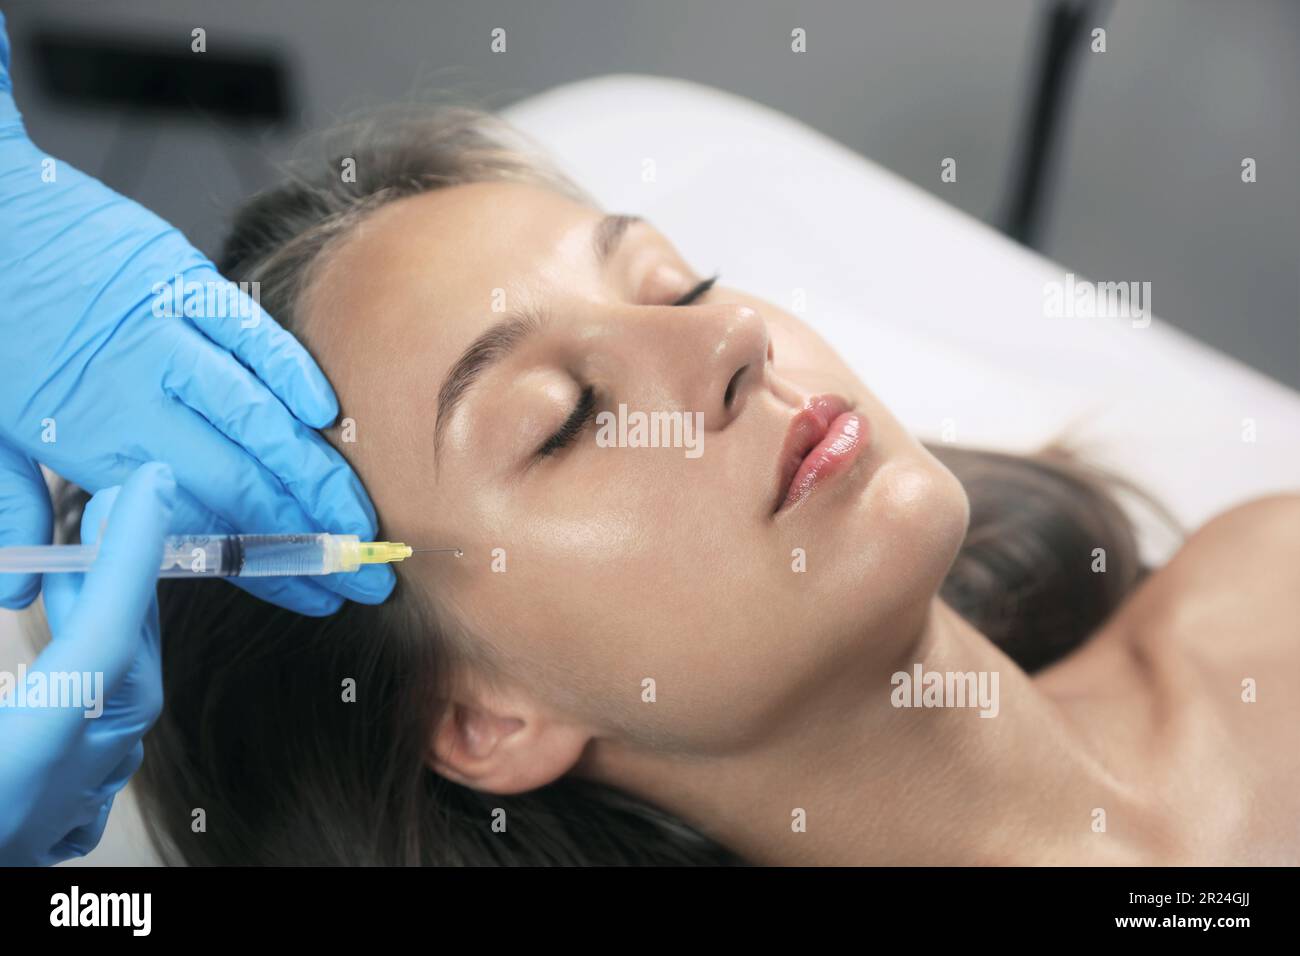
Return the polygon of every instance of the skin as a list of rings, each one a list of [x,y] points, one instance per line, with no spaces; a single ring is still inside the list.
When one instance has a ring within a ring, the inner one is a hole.
[[[614,784],[677,814],[756,863],[1136,863],[1297,862],[1300,807],[1290,793],[1300,767],[1284,736],[1300,714],[1280,688],[1298,686],[1297,643],[1276,622],[1295,617],[1295,544],[1300,498],[1286,497],[1236,510],[1206,528],[1079,652],[1032,680],[936,597],[969,522],[965,491],[807,326],[773,306],[719,285],[692,306],[671,305],[701,279],[650,224],[632,224],[604,265],[593,254],[593,232],[604,213],[535,186],[486,182],[422,194],[380,208],[318,266],[303,303],[300,333],[334,385],[356,440],[331,435],[365,481],[391,539],[464,550],[464,558],[424,557],[399,566],[403,586],[438,609],[441,620],[496,651],[505,668],[462,667],[427,755],[432,769],[465,785],[500,794],[524,792],[571,773]],[[869,424],[869,444],[850,467],[793,507],[772,515],[780,450],[791,420],[807,397],[827,391],[846,396]],[[592,425],[569,447],[547,458],[535,453],[569,415],[586,384],[596,388],[597,409],[687,410],[705,414],[704,455],[692,460],[680,448],[599,448]],[[549,322],[476,382],[433,442],[439,387],[458,355],[496,321],[494,290],[504,290],[504,307],[545,309]],[[998,671],[1001,707],[996,720],[962,709],[895,709],[889,675],[918,663],[928,670]],[[1258,565],[1246,591],[1255,617],[1248,623],[1220,583],[1206,608],[1183,599],[1229,571],[1223,556],[1259,539]],[[1239,703],[1240,680],[1252,675],[1269,688],[1254,706]],[[1093,832],[1094,807],[1107,810],[1107,832]],[[805,549],[807,572],[792,572],[793,549]],[[791,829],[795,808],[807,812],[806,833]],[[504,549],[506,573],[492,571],[494,549]],[[642,699],[645,679],[655,681],[655,702]]]

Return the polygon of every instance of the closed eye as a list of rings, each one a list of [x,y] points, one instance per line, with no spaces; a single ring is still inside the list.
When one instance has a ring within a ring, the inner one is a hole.
[[[693,304],[711,290],[719,278],[718,274],[700,282],[679,299],[672,303],[673,307],[680,306],[687,306]]]
[[[595,417],[596,404],[594,390],[591,386],[585,386],[582,391],[578,401],[570,415],[555,433],[548,438],[537,451],[537,457],[551,456],[572,444],[585,428]],[[698,283],[685,294],[671,304],[675,307],[692,305],[712,289],[720,276],[717,274]]]
[[[579,436],[585,427],[595,416],[596,404],[594,390],[590,385],[583,388],[578,401],[570,415],[557,431],[545,441],[536,454],[542,457],[553,455],[569,445]]]

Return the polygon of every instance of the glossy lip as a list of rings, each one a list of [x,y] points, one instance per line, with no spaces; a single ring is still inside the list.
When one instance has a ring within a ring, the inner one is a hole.
[[[811,397],[791,421],[779,459],[773,515],[805,498],[819,485],[833,475],[847,468],[867,442],[868,432],[866,420],[852,410],[852,404],[840,396],[828,394]]]

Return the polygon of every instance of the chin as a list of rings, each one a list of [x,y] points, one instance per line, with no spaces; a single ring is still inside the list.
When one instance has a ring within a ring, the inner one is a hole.
[[[969,498],[957,477],[922,447],[884,463],[879,469],[862,500],[864,525],[885,546],[873,555],[875,581],[875,601],[891,607],[896,614],[910,607],[928,606],[945,579],[965,539],[970,515]]]

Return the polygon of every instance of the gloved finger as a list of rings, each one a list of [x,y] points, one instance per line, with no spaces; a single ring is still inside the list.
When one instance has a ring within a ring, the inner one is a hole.
[[[252,577],[227,579],[234,585],[261,599],[304,615],[313,616],[327,616],[336,612],[345,600],[339,595],[321,586],[316,578],[304,576],[300,577]],[[181,486],[176,493],[172,525],[172,533],[201,533],[230,534],[237,533],[234,526],[202,505]],[[47,576],[47,582],[53,580],[53,576]]]
[[[52,513],[48,490],[39,467],[30,459],[5,445],[0,445],[0,546],[49,544],[52,531]],[[12,609],[24,608],[32,602],[40,591],[41,577],[33,574],[12,574],[0,572],[0,606]]]
[[[98,715],[91,709],[93,717],[83,739],[87,766],[103,776],[123,757],[123,746],[129,746],[142,739],[161,714],[164,703],[161,657],[157,628],[158,610],[156,598],[147,611],[140,642],[126,675],[111,693],[105,691],[100,698]]]
[[[249,369],[302,421],[316,428],[323,428],[333,423],[338,413],[337,399],[323,372],[302,344],[281,326],[254,299],[231,283],[231,294],[238,304],[224,316],[208,316],[207,309],[199,310],[200,315],[188,318],[207,337],[233,355]],[[196,275],[200,282],[225,282],[213,269],[210,275]]]
[[[83,543],[92,544],[98,541],[106,528],[110,516],[121,492],[121,485],[106,488],[93,495],[83,508],[80,524],[80,538]]]
[[[51,863],[86,856],[100,844],[114,803],[114,797],[110,796],[105,802],[98,807],[93,820],[72,830],[51,851]]]
[[[143,740],[137,739],[127,752],[110,772],[97,792],[97,796],[106,804],[111,804],[117,793],[121,791],[142,765],[145,753]]]
[[[10,63],[10,48],[4,14],[0,10],[0,132],[16,129],[21,132],[21,116],[14,103],[12,82],[9,71]]]
[[[152,598],[162,559],[162,541],[170,522],[175,484],[169,467],[153,461],[140,467],[125,481],[113,504],[106,529],[99,540],[98,556],[84,579],[77,602],[35,665],[42,670],[104,673],[104,693],[112,695],[133,662],[141,640],[141,628]]]
[[[87,805],[93,809],[85,822],[74,827],[60,842],[56,852],[77,856],[85,856],[100,843],[117,796],[124,788],[141,766],[144,758],[144,743],[137,738],[109,772],[105,780],[87,799]]]
[[[49,633],[61,633],[65,631],[74,608],[81,599],[81,588],[86,579],[86,574],[45,575],[45,586],[42,594],[45,602],[45,620],[49,625]],[[108,522],[108,516],[122,489],[122,485],[115,485],[95,493],[82,512],[81,527],[81,540],[87,544],[95,544]]]
[[[60,573],[45,575],[43,597],[47,622],[52,634],[63,633],[80,597],[85,573]],[[80,524],[80,540],[88,545],[98,541],[114,503],[121,490],[121,486],[111,486],[96,493],[87,503],[82,513]]]
[[[92,702],[83,698],[81,707],[48,711],[47,740],[62,739],[62,751],[77,742],[77,761],[82,771],[92,778],[106,774],[123,759],[123,747],[129,748],[135,741],[129,734],[123,736],[120,727],[103,718],[111,707],[123,711],[125,719],[132,720],[129,710],[133,703],[120,700],[122,694],[109,695],[106,678],[97,685],[102,713],[97,720],[84,720]],[[42,593],[47,621],[56,641],[76,627],[74,616],[80,602],[86,574],[80,573],[46,574]],[[120,485],[100,490],[86,505],[81,518],[81,541],[93,544],[99,540],[121,491]],[[145,627],[141,627],[134,657],[128,670],[138,669],[142,658],[153,650],[146,641]],[[52,663],[56,658],[48,648],[34,666],[48,671],[63,670]],[[73,673],[91,673],[86,669],[77,670],[74,662]],[[156,601],[151,601],[151,610],[156,611]],[[145,721],[136,719],[138,724],[145,725]]]
[[[85,575],[80,573],[45,574],[42,592],[46,618],[51,634],[58,634],[66,631],[68,621],[80,597],[82,585]]]
[[[156,593],[149,594],[149,604],[141,624],[142,638],[130,671],[135,679],[148,682],[148,688],[137,688],[148,700],[130,702],[130,708],[117,708],[118,712],[131,712],[140,707],[150,712],[148,723],[156,717],[154,701],[160,706],[162,697],[159,644],[158,607]],[[80,537],[83,542],[96,542],[102,536],[121,490],[119,485],[96,493],[87,503],[82,513],[80,527]],[[55,614],[50,617],[49,598],[47,594],[47,617],[51,622],[65,620],[76,603],[59,593],[53,596],[56,606]],[[79,596],[85,574],[59,576],[70,579],[71,583],[67,588],[69,594]]]
[[[169,456],[179,484],[193,494],[201,503],[243,533],[289,533],[321,530],[342,533],[348,528],[322,528],[285,489],[280,481],[242,448],[219,432],[189,406],[178,402],[160,411],[163,432],[174,437]],[[390,567],[377,565],[380,575],[336,574],[319,577],[320,586],[360,603],[380,603],[388,597],[396,580]]]
[[[370,537],[376,528],[375,511],[353,470],[337,451],[316,432],[299,422],[267,388],[228,354],[215,349],[179,347],[162,378],[163,389],[190,406],[277,477],[320,527],[326,530]]]
[[[7,35],[6,17],[0,9],[0,89],[11,90],[8,74],[10,59],[9,43]]]

